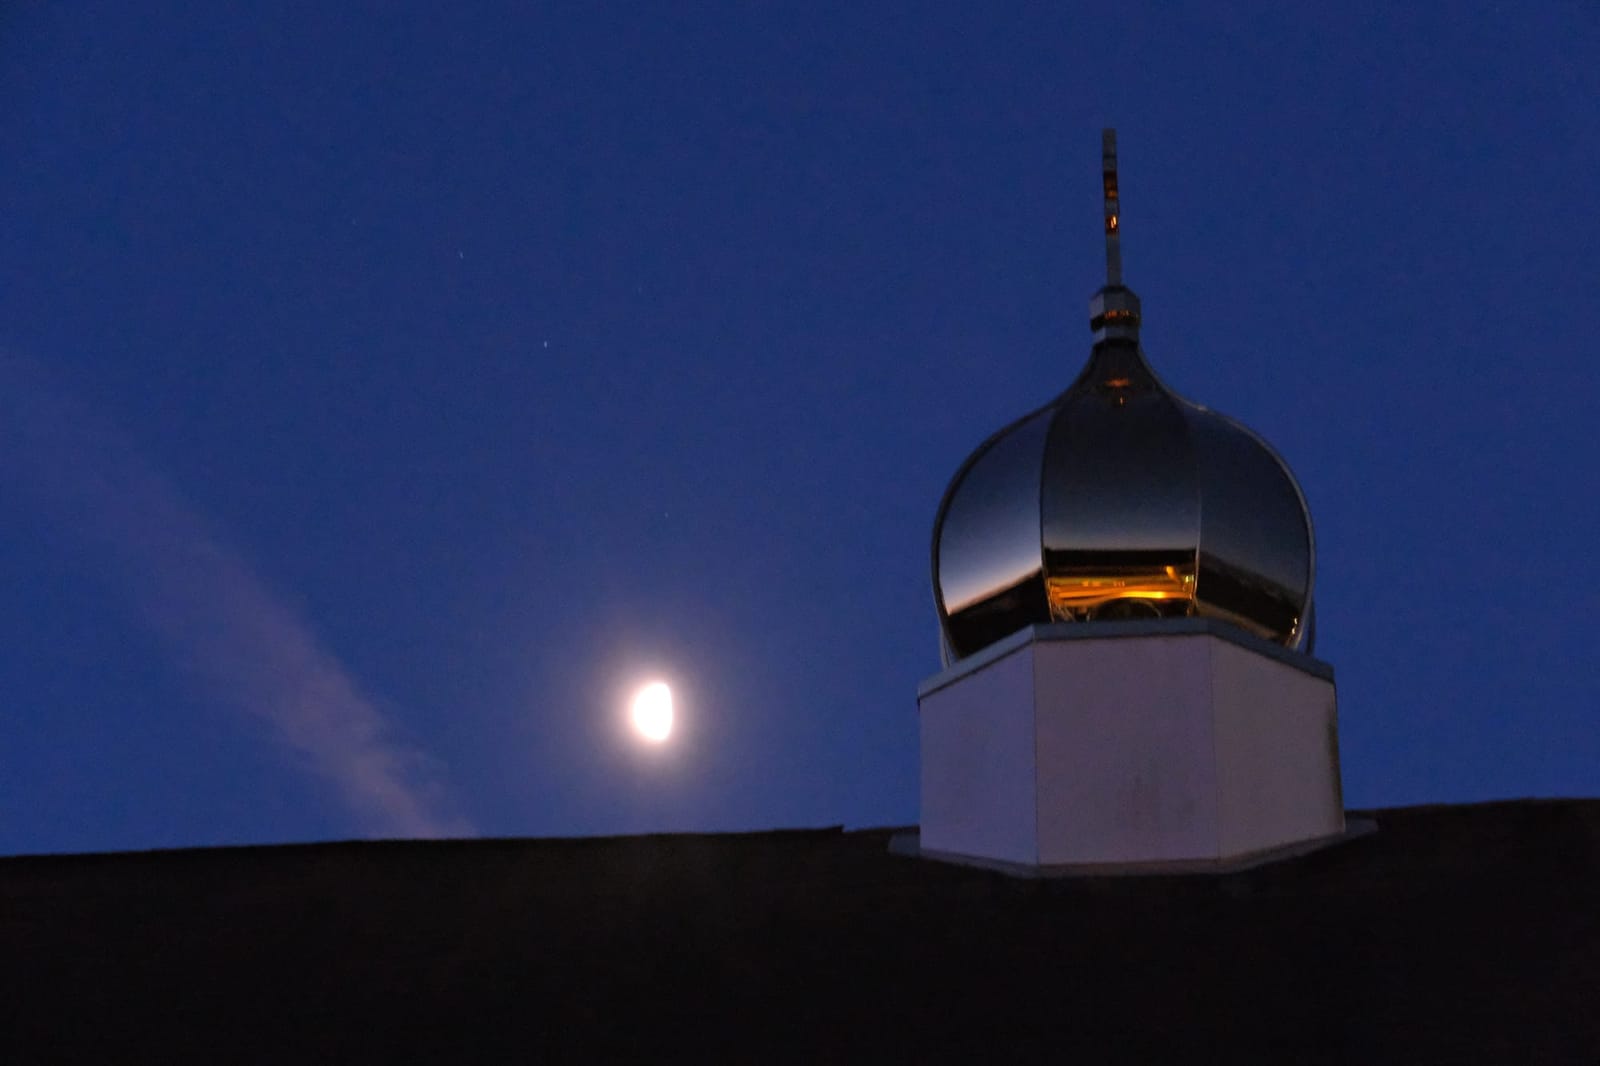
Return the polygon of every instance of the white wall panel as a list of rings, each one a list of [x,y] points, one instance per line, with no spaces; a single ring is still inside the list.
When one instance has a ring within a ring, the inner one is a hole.
[[[922,808],[921,848],[1029,864],[1038,863],[1035,813],[1033,676],[1031,648],[1023,648],[966,679],[974,683],[950,685],[921,700]]]
[[[1211,641],[1213,700],[1215,709],[1222,855],[1244,855],[1308,837],[1337,834],[1345,829],[1337,768],[1335,691],[1333,684],[1222,641]]]
[[[1215,857],[1218,837],[1214,797],[1216,788],[1210,708],[1210,663],[1203,637],[1140,638],[1034,643],[1038,745],[1040,863],[1137,862],[1152,854],[1185,859]]]

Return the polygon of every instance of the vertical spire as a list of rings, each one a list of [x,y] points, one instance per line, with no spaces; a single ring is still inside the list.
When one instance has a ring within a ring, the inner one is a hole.
[[[1140,321],[1140,305],[1137,295],[1123,285],[1120,240],[1120,218],[1115,129],[1105,128],[1102,135],[1102,166],[1107,277],[1106,285],[1090,299],[1091,325],[1096,343],[1108,340],[1137,340]]]
[[[1122,266],[1121,259],[1116,144],[1116,132],[1114,128],[1105,128],[1102,135],[1102,167],[1104,198],[1107,276],[1107,287],[1118,287],[1122,285]]]

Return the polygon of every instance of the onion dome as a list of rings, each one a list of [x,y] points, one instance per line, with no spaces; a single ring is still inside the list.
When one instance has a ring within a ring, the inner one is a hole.
[[[1240,423],[1175,395],[1152,371],[1139,344],[1140,301],[1122,282],[1115,132],[1107,129],[1102,140],[1108,282],[1091,300],[1092,349],[1087,364],[1064,394],[991,435],[958,469],[940,505],[933,530],[932,580],[948,664],[966,657],[1027,626],[1047,622],[1085,623],[1198,616],[1218,619],[1292,650],[1311,651],[1314,544],[1310,515],[1300,488],[1286,464],[1262,438]]]

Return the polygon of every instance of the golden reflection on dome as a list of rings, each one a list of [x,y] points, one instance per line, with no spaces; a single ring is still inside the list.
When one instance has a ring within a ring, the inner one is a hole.
[[[1193,568],[1182,569],[1169,565],[1161,567],[1101,567],[1087,573],[1050,573],[1046,579],[1046,592],[1052,617],[1061,620],[1084,620],[1090,611],[1114,600],[1125,599],[1159,601],[1193,601],[1196,576]]]

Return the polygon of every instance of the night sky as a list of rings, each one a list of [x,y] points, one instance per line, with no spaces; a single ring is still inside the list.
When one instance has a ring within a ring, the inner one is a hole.
[[[1591,3],[1389,5],[1216,4],[151,3],[5,4],[0,31],[0,854],[439,833],[551,835],[916,821],[916,684],[940,666],[927,560],[932,519],[947,479],[985,435],[1069,385],[1088,353],[1087,299],[1102,281],[1099,129],[1119,128],[1126,280],[1142,296],[1150,362],[1179,393],[1241,419],[1274,443],[1300,478],[1317,526],[1319,654],[1337,669],[1348,806],[1600,793],[1599,585],[1585,570],[1598,538],[1595,407],[1600,398],[1600,10]],[[653,675],[675,684],[681,717],[672,744],[647,751],[620,724],[628,691]]]

